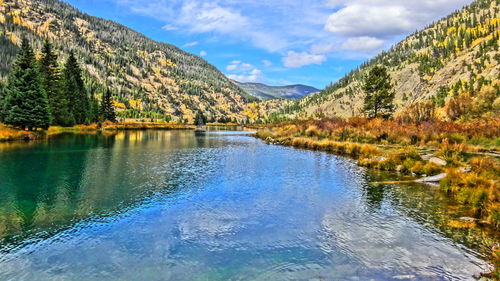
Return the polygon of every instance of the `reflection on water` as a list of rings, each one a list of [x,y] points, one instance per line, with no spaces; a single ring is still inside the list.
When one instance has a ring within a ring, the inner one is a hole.
[[[372,187],[368,184],[387,175],[370,173],[348,160],[327,154],[266,145],[258,140],[238,132],[138,131],[108,135],[59,135],[46,142],[32,143],[28,145],[0,144],[0,280],[259,280],[349,279],[376,280],[406,279],[429,280],[471,279],[472,275],[488,268],[479,253],[499,241],[498,234],[485,229],[449,227],[449,221],[467,213],[440,199],[438,192],[428,187],[414,184]]]

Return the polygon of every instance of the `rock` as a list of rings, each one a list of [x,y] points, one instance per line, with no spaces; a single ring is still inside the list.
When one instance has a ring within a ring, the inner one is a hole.
[[[431,157],[429,160],[429,162],[439,166],[445,166],[447,165],[447,161],[443,159],[436,157]]]
[[[476,220],[475,218],[467,217],[460,217],[459,219],[463,221],[470,222],[475,222]]]
[[[380,162],[383,162],[387,160],[387,158],[382,156],[377,156],[379,157],[375,157],[375,161],[376,160]]]
[[[415,182],[426,183],[434,183],[438,182],[447,176],[446,172],[441,174],[437,174],[439,175],[429,177],[425,177],[420,179],[415,180]]]
[[[421,156],[423,160],[428,161],[435,156],[432,154],[426,154]]]

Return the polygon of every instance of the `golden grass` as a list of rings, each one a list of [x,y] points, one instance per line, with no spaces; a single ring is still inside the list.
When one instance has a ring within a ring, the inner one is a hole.
[[[39,139],[44,137],[44,133],[40,131],[27,131],[14,128],[0,123],[0,141],[24,140],[28,140]]]

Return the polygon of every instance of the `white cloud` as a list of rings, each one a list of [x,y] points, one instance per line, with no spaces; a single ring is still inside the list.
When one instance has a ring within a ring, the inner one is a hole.
[[[315,64],[319,65],[326,61],[326,56],[323,55],[313,54],[305,52],[298,53],[293,51],[288,51],[287,56],[283,58],[283,62],[286,67],[294,68]]]
[[[361,37],[356,37],[347,39],[342,45],[341,48],[345,50],[357,51],[364,52],[373,52],[377,51],[383,46],[385,41],[372,37],[363,36]]]
[[[271,62],[268,60],[262,60],[262,63],[265,64],[263,65],[267,67],[272,66],[272,62]]]
[[[114,0],[136,13],[152,17],[165,23],[164,30],[205,35],[214,40],[249,45],[279,54],[289,50],[308,50],[309,55],[324,55],[334,52],[344,51],[349,52],[371,52],[388,46],[407,34],[421,28],[459,8],[472,2],[472,0],[314,0],[307,1],[297,0],[250,1],[246,0]],[[372,38],[367,47],[354,44],[362,40],[358,38]],[[313,57],[316,61],[322,57]]]
[[[471,0],[407,0],[403,1],[397,0],[330,0],[327,6],[334,7],[341,7],[338,11],[330,15],[325,25],[325,29],[331,32],[349,37],[361,37],[365,36],[379,38],[389,38],[412,32],[425,26],[456,9],[471,2]]]
[[[200,56],[203,57],[208,55],[209,54],[205,51],[203,49],[200,53]]]
[[[183,47],[190,47],[195,46],[199,44],[199,42],[195,41],[191,42],[190,42],[183,45]]]
[[[332,32],[347,36],[362,36],[385,37],[397,35],[413,29],[415,24],[410,21],[411,18],[408,11],[404,7],[398,6],[381,7],[373,6],[351,5],[330,16],[325,26],[326,29]]]

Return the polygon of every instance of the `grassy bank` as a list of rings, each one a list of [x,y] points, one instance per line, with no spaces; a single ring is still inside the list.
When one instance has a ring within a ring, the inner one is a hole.
[[[360,165],[376,169],[412,174],[416,177],[424,177],[446,173],[446,177],[439,182],[442,191],[473,210],[478,223],[487,223],[500,230],[500,170],[498,154],[500,147],[500,119],[461,124],[437,121],[418,124],[408,124],[378,119],[372,120],[361,118],[349,119],[351,120],[334,119],[312,120],[280,123],[256,127],[258,137],[270,143],[286,145],[302,148],[324,151],[351,157],[357,160]]]
[[[191,130],[196,128],[196,126],[183,124],[171,123],[163,122],[165,123],[141,122],[124,122],[118,123],[106,122],[102,124],[77,125],[70,127],[66,127],[52,126],[47,130],[28,131],[22,130],[9,126],[0,123],[0,141],[29,140],[42,139],[48,136],[57,134],[70,132],[73,133],[84,133],[104,131],[142,130],[154,129],[157,130]]]
[[[257,136],[269,143],[334,153],[356,159],[360,165],[376,169],[410,174],[418,178],[446,173],[445,177],[438,182],[440,192],[470,210],[473,215],[472,221],[467,222],[467,226],[486,225],[500,231],[500,118],[462,124],[436,121],[417,124],[410,124],[378,119],[372,120],[361,118],[355,118],[350,120],[336,119],[307,120],[256,126]],[[492,273],[494,278],[500,280],[500,251],[493,249],[492,254],[497,269]],[[466,221],[454,227],[464,227]]]

